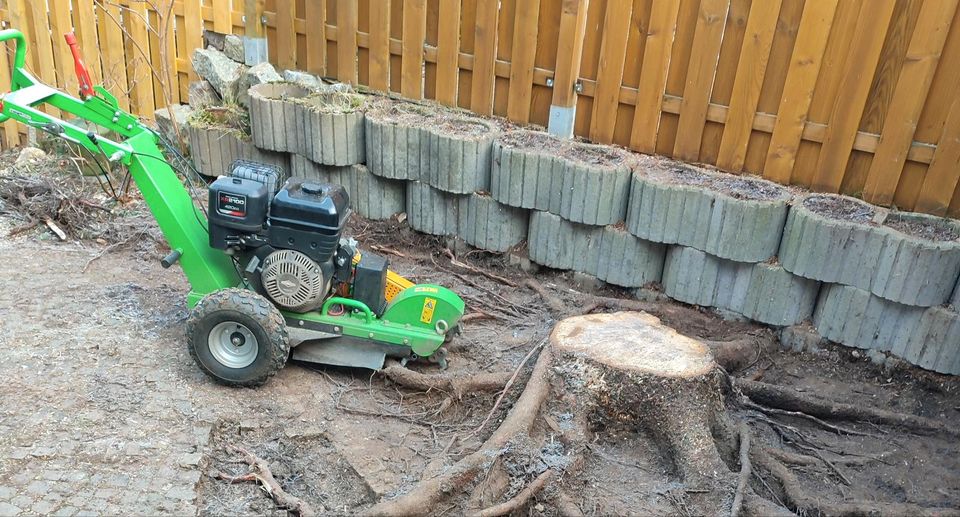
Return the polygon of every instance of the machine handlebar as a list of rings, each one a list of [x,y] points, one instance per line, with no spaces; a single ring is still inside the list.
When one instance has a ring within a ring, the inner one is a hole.
[[[14,70],[21,69],[24,67],[27,48],[27,44],[24,36],[21,31],[14,29],[6,29],[4,30],[0,30],[0,43],[1,43],[14,39],[17,43],[15,51]]]

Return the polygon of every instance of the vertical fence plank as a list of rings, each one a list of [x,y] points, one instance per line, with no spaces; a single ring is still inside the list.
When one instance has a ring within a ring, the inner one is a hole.
[[[946,215],[960,178],[960,122],[960,97],[955,97],[947,117],[933,157],[925,176],[915,209],[938,215]]]
[[[114,3],[98,3],[99,18],[98,23],[102,53],[104,87],[111,91],[118,99],[120,107],[125,110],[129,110],[129,98],[127,94],[127,78],[122,28],[118,25],[120,18],[120,7]]]
[[[459,71],[458,63],[460,40],[460,13],[461,9],[460,0],[439,0],[439,17],[440,23],[437,48],[437,77],[436,100],[448,106],[453,106],[457,104],[458,78]]]
[[[577,96],[574,88],[579,75],[587,14],[588,0],[563,0],[559,28],[559,33],[557,47],[557,60],[554,77],[553,94],[551,109],[551,123],[549,128],[552,133],[568,136],[572,135],[573,120],[565,121],[560,121],[559,128],[555,125],[558,121],[553,114],[556,109],[565,110],[575,107]]]
[[[786,78],[777,116],[766,158],[763,176],[768,179],[786,184],[790,183],[795,161],[824,53],[837,6],[839,0],[807,0],[802,16],[801,22]]]
[[[285,69],[296,69],[296,64],[297,60],[296,51],[295,12],[296,4],[296,0],[276,0],[276,8],[277,48],[278,52],[277,57],[277,62],[280,68]]]
[[[494,68],[496,56],[497,38],[497,25],[499,4],[498,0],[478,0],[476,16],[473,69],[471,87],[471,94],[470,109],[475,112],[486,115],[492,114],[493,106]]]
[[[386,92],[389,88],[390,54],[390,0],[374,0],[370,2],[369,13],[370,20],[369,43],[369,86],[374,89]]]
[[[604,20],[603,31],[597,75],[596,91],[594,95],[590,129],[590,139],[596,142],[607,143],[612,142],[616,123],[616,116],[619,103],[630,22],[632,15],[632,0],[608,0]]]
[[[401,93],[404,97],[419,99],[423,98],[423,47],[426,34],[426,0],[405,0],[403,11]]]
[[[51,38],[49,34],[49,26],[47,16],[47,7],[41,2],[29,0],[26,3],[26,13],[29,25],[26,31],[29,51],[35,54],[37,61],[38,69],[34,72],[44,83],[57,86],[57,79]]]
[[[497,23],[497,41],[495,57],[495,62],[506,62],[513,66],[513,38],[518,0],[501,0]],[[494,73],[493,98],[493,115],[498,116],[506,116],[508,104],[510,85],[509,75],[505,77]]]
[[[950,22],[957,7],[957,0],[939,0],[924,3],[921,8],[920,15],[908,48],[896,87],[892,96],[879,142],[868,173],[864,189],[864,199],[875,204],[888,204],[892,201],[916,128],[925,101],[948,33]]]
[[[194,49],[202,47],[202,39],[203,21],[200,0],[183,0],[184,18],[184,25],[183,30],[185,38],[185,54],[181,56],[189,62]],[[197,76],[191,65],[189,72],[189,76],[191,81],[197,80]]]
[[[698,161],[704,124],[721,44],[725,19],[729,5],[728,0],[702,0],[699,13],[681,106],[677,134],[673,155],[681,160]]]
[[[640,80],[643,87],[639,88],[634,115],[630,141],[630,148],[646,153],[651,153],[655,151],[663,97],[665,91],[680,2],[679,0],[662,0],[653,3],[649,29],[643,54]]]
[[[78,91],[78,80],[74,72],[72,55],[63,35],[73,30],[73,24],[71,18],[71,10],[70,1],[65,2],[53,2],[49,4],[50,13],[51,35],[54,56],[58,78],[57,85],[70,93],[75,95]]]
[[[79,38],[79,44],[83,53],[84,60],[94,84],[99,84],[102,80],[100,48],[99,48],[95,14],[93,1],[85,0],[75,0],[73,4],[75,23]]]
[[[20,124],[15,120],[9,119],[2,124],[3,132],[3,136],[2,145],[0,145],[0,149],[9,149],[18,146],[20,143],[19,129]],[[11,66],[8,54],[8,46],[0,47],[0,91],[6,92],[11,90]]]
[[[541,0],[521,0],[517,5],[514,28],[512,47],[512,59],[510,73],[510,85],[507,108],[507,117],[511,120],[522,123],[529,122],[530,109],[532,100],[533,77],[537,46],[541,43],[538,39],[538,19]]]
[[[326,25],[325,6],[323,2],[311,0],[305,3],[306,34],[306,61],[307,71],[320,75],[325,75],[326,71],[325,49],[326,45]],[[381,2],[374,1],[373,5]]]
[[[767,0],[752,4],[747,23],[745,36],[728,111],[716,163],[718,167],[732,171],[742,170],[744,163],[766,69],[768,59],[781,4],[781,0]]]
[[[841,184],[869,92],[871,81],[866,79],[872,76],[876,68],[886,33],[895,5],[895,0],[875,0],[870,2],[869,8],[862,12],[853,36],[854,45],[848,57],[839,91],[834,103],[812,182],[813,188],[820,191],[837,192]]]
[[[141,2],[127,2],[123,20],[126,35],[130,43],[126,58],[129,86],[131,94],[132,108],[138,115],[152,120],[155,108],[153,96],[153,81],[147,22],[146,4]]]
[[[232,0],[212,0],[213,14],[213,31],[224,34],[232,34]]]
[[[358,17],[356,0],[338,0],[337,7],[337,33],[338,79],[343,82],[355,85],[357,84],[357,35]]]
[[[439,18],[439,0],[427,0],[425,46],[435,51],[437,47],[440,27],[442,24]],[[437,89],[437,66],[436,61],[430,62],[425,59],[424,72],[424,97],[428,99],[436,99]]]

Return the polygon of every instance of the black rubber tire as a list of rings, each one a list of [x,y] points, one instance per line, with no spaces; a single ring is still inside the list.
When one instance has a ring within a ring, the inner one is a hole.
[[[204,297],[193,309],[187,321],[188,348],[191,355],[204,372],[221,384],[237,387],[253,387],[262,385],[283,368],[289,356],[290,348],[286,326],[280,311],[264,297],[250,290],[235,288],[230,288],[213,292]],[[244,324],[258,340],[258,355],[251,364],[242,368],[231,368],[220,363],[211,353],[208,340],[210,332],[219,324],[226,321],[231,321]]]

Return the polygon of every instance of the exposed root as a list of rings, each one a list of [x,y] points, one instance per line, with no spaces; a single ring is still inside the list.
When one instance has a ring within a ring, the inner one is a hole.
[[[497,517],[508,514],[523,507],[526,503],[548,484],[552,480],[557,476],[557,472],[551,468],[542,473],[532,482],[514,497],[509,500],[483,510],[474,514],[477,517]]]
[[[546,343],[546,337],[543,340],[531,349],[521,361],[512,374],[500,394],[495,403],[484,419],[474,432],[473,434],[479,433],[485,426],[499,407],[504,397],[511,387],[522,369],[536,351]]]
[[[278,508],[284,509],[302,517],[310,517],[316,514],[310,505],[303,500],[286,492],[275,479],[267,463],[242,447],[234,445],[228,445],[228,449],[243,456],[246,463],[250,465],[251,471],[247,474],[240,476],[229,476],[218,472],[215,477],[232,483],[244,481],[254,481],[259,483],[261,487],[275,502]]]
[[[407,493],[394,499],[380,502],[365,512],[366,515],[410,515],[423,513],[424,509],[433,508],[446,497],[458,492],[475,480],[484,468],[499,457],[504,446],[520,433],[528,432],[539,410],[549,391],[549,370],[553,360],[549,348],[542,351],[525,389],[498,429],[491,435],[479,450],[465,457],[442,474],[422,481]]]
[[[452,265],[469,271],[491,279],[509,287],[515,287],[515,282],[501,276],[489,272],[483,269],[477,268],[459,260],[456,257],[450,249],[444,249],[443,253],[450,261]]]
[[[428,391],[441,391],[452,395],[459,399],[466,393],[476,391],[497,391],[504,387],[512,374],[506,372],[488,373],[455,376],[451,375],[427,375],[406,368],[397,364],[393,364],[381,370],[382,374],[398,385],[415,390]]]
[[[791,470],[782,463],[764,454],[755,454],[753,461],[768,471],[775,477],[780,484],[788,503],[794,511],[800,514],[851,517],[869,515],[901,515],[941,517],[948,516],[960,516],[960,510],[947,508],[933,508],[907,503],[877,502],[867,501],[836,503],[824,503],[821,498],[808,495],[800,486],[798,480]]]
[[[752,472],[752,466],[750,460],[750,437],[751,433],[749,427],[746,423],[741,423],[739,427],[739,435],[740,441],[739,458],[741,469],[739,473],[737,486],[730,513],[731,517],[738,517],[742,508],[744,494],[748,487],[748,483]]]
[[[523,282],[525,286],[537,293],[544,302],[554,314],[562,314],[565,310],[565,306],[561,301],[552,295],[534,278],[529,278]]]
[[[753,401],[766,406],[791,411],[798,411],[816,417],[841,420],[861,421],[879,424],[905,427],[919,433],[942,433],[953,436],[960,435],[960,430],[949,427],[942,422],[929,418],[879,409],[834,402],[796,392],[784,387],[766,383],[737,378],[732,380],[736,387]]]
[[[862,432],[840,426],[833,425],[818,418],[803,412],[795,411],[791,411],[775,408],[770,408],[754,403],[744,396],[744,400],[740,401],[744,406],[769,415],[780,415],[794,417],[810,421],[825,429],[838,434],[844,434],[857,436],[861,436],[878,437],[871,433]]]

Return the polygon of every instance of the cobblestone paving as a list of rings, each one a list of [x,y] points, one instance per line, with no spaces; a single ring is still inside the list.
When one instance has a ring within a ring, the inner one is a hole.
[[[156,262],[131,258],[129,253],[108,254],[84,267],[101,250],[72,244],[0,239],[0,446],[0,516],[39,514],[60,515],[197,514],[196,488],[204,470],[204,449],[218,420],[250,418],[280,422],[299,417],[309,421],[300,392],[289,385],[311,383],[310,371],[287,367],[269,386],[256,390],[233,390],[215,385],[196,369],[183,344],[183,322],[186,316],[184,295],[189,288],[178,269],[162,270]]]

